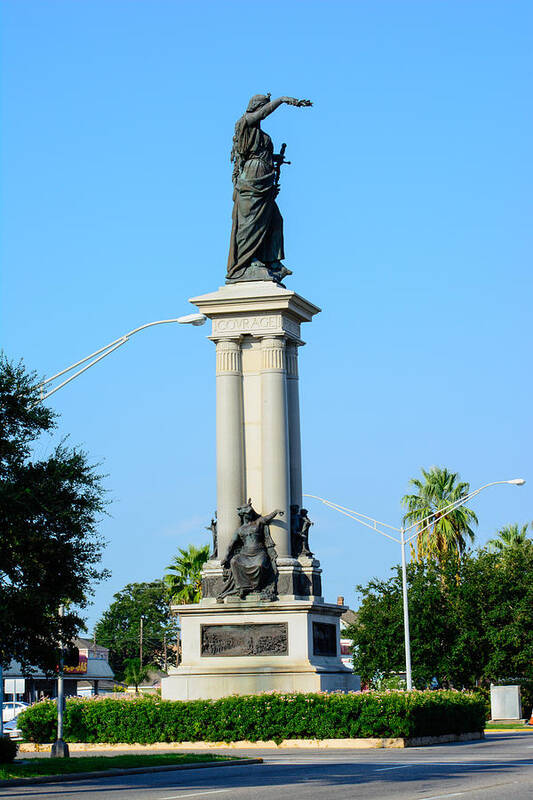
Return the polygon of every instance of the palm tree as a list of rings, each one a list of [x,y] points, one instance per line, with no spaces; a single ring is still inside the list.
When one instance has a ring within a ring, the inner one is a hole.
[[[141,666],[140,658],[131,658],[124,661],[124,679],[128,686],[133,685],[135,686],[135,693],[139,695],[138,686],[148,679],[149,670],[156,668],[154,665],[147,665]]]
[[[500,554],[513,548],[521,546],[530,541],[527,536],[528,524],[519,525],[516,523],[507,525],[498,530],[496,537],[487,542],[487,546],[492,552]]]
[[[210,549],[209,545],[197,548],[192,544],[186,549],[179,548],[177,554],[174,558],[172,564],[166,568],[171,571],[165,575],[164,579],[168,592],[171,601],[180,604],[198,603],[201,598],[201,571],[209,556]]]
[[[413,554],[419,560],[434,558],[441,561],[447,553],[455,552],[461,554],[465,549],[468,540],[472,541],[475,535],[470,525],[477,524],[477,518],[474,512],[464,506],[457,508],[444,516],[446,508],[468,493],[470,488],[468,483],[459,481],[458,473],[449,472],[446,468],[432,466],[428,471],[421,469],[424,479],[413,478],[409,481],[418,491],[414,494],[406,494],[401,502],[408,510],[403,519],[404,524],[415,524],[419,532],[416,542],[416,549],[412,547]],[[421,529],[430,524],[425,531]]]

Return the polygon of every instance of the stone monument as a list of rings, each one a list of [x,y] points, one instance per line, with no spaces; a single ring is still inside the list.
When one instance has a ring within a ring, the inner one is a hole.
[[[260,128],[260,122],[283,103],[300,107],[311,106],[309,101],[285,97],[270,101],[270,95],[255,95],[236,125],[231,156],[234,166],[233,218],[226,284],[214,292],[190,300],[212,323],[211,340],[216,344],[217,512],[208,529],[213,533],[213,551],[202,573],[202,600],[198,604],[174,607],[181,620],[182,662],[162,682],[163,699],[215,698],[232,694],[250,694],[265,691],[347,691],[359,689],[359,681],[341,662],[339,619],[347,607],[323,602],[320,564],[310,550],[309,531],[312,523],[302,505],[302,477],[298,375],[298,348],[303,345],[299,329],[321,310],[281,283],[292,272],[284,266],[283,221],[276,202],[285,146],[275,155],[270,137]]]

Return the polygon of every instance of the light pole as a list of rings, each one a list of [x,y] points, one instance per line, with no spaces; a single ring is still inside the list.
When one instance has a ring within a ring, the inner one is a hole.
[[[49,397],[98,362],[126,343],[136,333],[153,326],[172,323],[202,325],[206,322],[207,317],[199,313],[193,313],[178,318],[154,321],[140,326],[45,380],[38,385],[41,391],[40,401],[31,405],[31,409]],[[64,702],[63,661],[64,657],[63,643],[60,643],[60,660],[58,674],[58,709],[57,738],[52,747],[51,757],[69,757],[68,745],[63,741],[63,708]],[[76,367],[82,368],[53,388],[45,388],[59,378],[71,372]],[[143,653],[142,648],[143,630],[142,626],[144,617],[141,617],[140,640],[140,662],[142,668]],[[3,700],[3,689],[2,670],[0,664],[0,701]],[[0,736],[2,733],[2,707],[0,703]],[[62,618],[64,612],[64,607],[61,605],[59,613]]]
[[[145,324],[125,334],[112,342],[66,368],[40,383],[38,387],[41,391],[40,403],[45,400],[64,386],[98,362],[126,343],[135,334],[150,327],[157,325],[173,323],[199,325],[203,325],[207,319],[205,315],[198,313],[194,313],[173,319],[161,320]],[[78,371],[53,388],[45,388],[59,378],[71,372],[75,367],[81,367]],[[32,407],[38,404],[34,403]]]
[[[467,494],[408,527],[396,527],[382,522],[356,511],[311,494],[304,494],[304,496],[319,500],[326,505],[393,541],[401,545],[402,573],[402,587],[405,651],[406,675],[406,682],[407,690],[412,690],[411,650],[410,639],[406,565],[406,545],[430,527],[438,519],[445,517],[480,493],[484,489],[497,484],[509,484],[519,486],[525,484],[525,480],[521,478],[516,479],[490,482]],[[380,527],[386,528],[400,533],[400,538],[384,531]],[[415,532],[405,537],[415,527]]]
[[[60,643],[57,685],[57,736],[55,741],[52,745],[51,752],[51,758],[69,758],[69,750],[68,745],[63,739],[64,692],[64,645],[62,641]],[[64,605],[59,606],[59,617],[62,619],[64,615]]]

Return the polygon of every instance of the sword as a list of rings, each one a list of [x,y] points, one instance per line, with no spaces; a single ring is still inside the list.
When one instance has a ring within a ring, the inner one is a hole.
[[[281,146],[279,154],[274,154],[273,158],[275,166],[275,180],[274,184],[276,187],[279,186],[281,164],[291,164],[290,161],[285,160],[285,151],[287,146],[285,142]]]

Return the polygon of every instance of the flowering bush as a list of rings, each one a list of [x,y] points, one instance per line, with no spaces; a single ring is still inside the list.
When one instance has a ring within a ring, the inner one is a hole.
[[[164,701],[157,697],[71,699],[67,701],[64,722],[64,739],[70,742],[144,743],[196,741],[279,741],[297,738],[320,739],[383,737],[412,737],[482,731],[484,727],[484,703],[472,694],[453,691],[384,691],[386,692],[297,694],[269,693],[247,696],[232,696],[216,700]],[[51,701],[44,701],[33,706],[19,715],[18,724],[25,739],[36,742],[49,742],[55,740],[56,722],[56,705]]]

